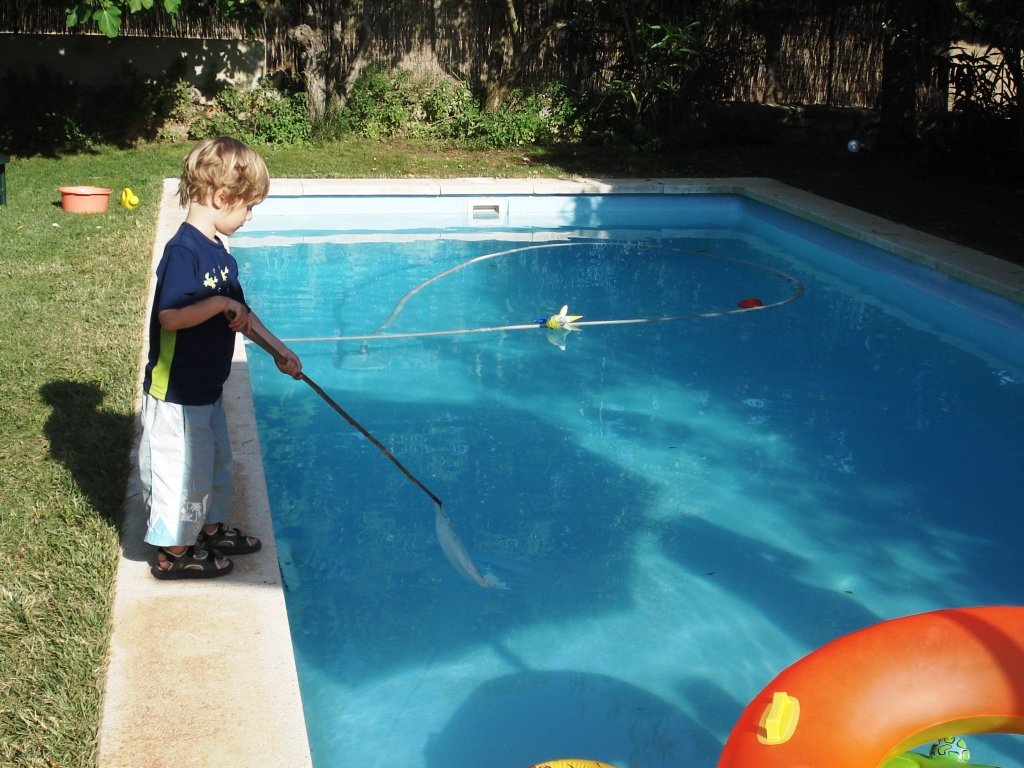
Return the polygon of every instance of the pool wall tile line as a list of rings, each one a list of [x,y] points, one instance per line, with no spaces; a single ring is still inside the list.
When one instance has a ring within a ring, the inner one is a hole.
[[[769,179],[716,179],[712,180],[627,178],[616,179],[572,178],[507,179],[487,177],[444,179],[272,179],[270,193],[274,196],[299,197],[304,196],[351,196],[374,195],[428,196],[485,194],[490,195],[570,195],[593,194],[675,194],[701,192],[739,193],[743,190],[759,183],[776,184]]]
[[[1009,262],[864,212],[768,178],[672,179],[614,179],[580,178],[506,179],[480,177],[464,179],[272,179],[270,192],[273,197],[336,196],[501,196],[532,195],[724,194],[740,195],[771,206],[883,249],[1019,303],[1024,303],[1024,269]]]
[[[278,768],[310,768],[311,762],[267,497],[243,343],[239,338],[225,395],[235,461],[235,495],[230,523],[257,533],[264,543],[261,552],[235,558],[235,571],[220,580],[160,582],[149,574],[150,547],[144,544],[145,519],[137,475],[130,479],[121,534],[122,553],[116,578],[111,640],[100,729],[98,765],[104,768],[161,768],[165,766],[274,766]],[[166,180],[152,258],[154,267],[165,243],[185,217],[176,200],[176,180]],[[140,324],[140,336],[145,337],[145,319]]]

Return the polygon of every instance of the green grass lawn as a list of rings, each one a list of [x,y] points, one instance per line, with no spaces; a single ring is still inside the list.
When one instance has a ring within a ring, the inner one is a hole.
[[[114,576],[119,551],[118,526],[126,486],[152,248],[162,178],[177,177],[190,144],[157,144],[130,150],[105,149],[59,158],[15,158],[8,166],[8,205],[0,207],[0,463],[0,765],[58,767],[94,766]],[[269,149],[264,152],[273,177],[523,176],[565,173],[564,165],[524,160],[521,152],[473,152],[422,144],[391,145],[355,140],[308,148]],[[75,216],[61,210],[57,186],[95,185],[114,189],[108,213]],[[128,186],[141,197],[141,205],[128,211],[117,203],[121,188]]]

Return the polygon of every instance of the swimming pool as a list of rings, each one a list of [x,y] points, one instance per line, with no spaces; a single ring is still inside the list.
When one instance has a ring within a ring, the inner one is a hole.
[[[310,742],[316,766],[525,766],[547,758],[583,756],[623,766],[711,766],[745,702],[783,667],[838,635],[899,615],[959,605],[1018,603],[1024,567],[1016,553],[1024,495],[1018,479],[1024,366],[1022,307],[743,197],[718,195],[460,195],[413,200],[386,193],[366,199],[271,198],[234,242],[250,299],[268,327],[292,342],[307,371],[443,499],[453,524],[482,570],[507,584],[507,590],[480,589],[450,567],[435,538],[433,504],[309,390],[280,375],[258,350],[248,356]],[[535,323],[566,304],[585,321],[681,317],[670,322],[605,325],[552,334]],[[1017,737],[974,737],[975,761],[1024,766],[1024,748]],[[528,329],[370,340],[337,337],[434,333],[520,325]],[[737,312],[750,297],[770,308]]]

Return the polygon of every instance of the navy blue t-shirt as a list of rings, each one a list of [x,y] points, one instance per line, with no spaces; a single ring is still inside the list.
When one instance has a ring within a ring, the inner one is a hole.
[[[239,280],[237,263],[219,239],[211,240],[190,224],[184,223],[168,242],[156,270],[157,279],[149,332],[149,353],[144,380],[144,391],[157,399],[185,405],[209,405],[219,398],[230,371],[235,335],[224,316],[220,313],[194,327],[171,331],[162,328],[159,321],[159,311],[185,307],[210,296],[223,295],[244,303],[244,294]]]

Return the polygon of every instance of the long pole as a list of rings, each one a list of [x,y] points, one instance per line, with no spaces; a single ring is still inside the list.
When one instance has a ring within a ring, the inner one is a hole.
[[[376,447],[409,479],[438,505],[443,507],[443,501],[404,466],[398,458],[372,434],[365,428],[331,397],[313,380],[304,373],[300,373],[300,378],[314,390],[326,403],[340,415],[353,427],[363,435]],[[282,357],[266,338],[257,331],[253,330],[246,336],[272,356],[276,361],[280,361]]]

